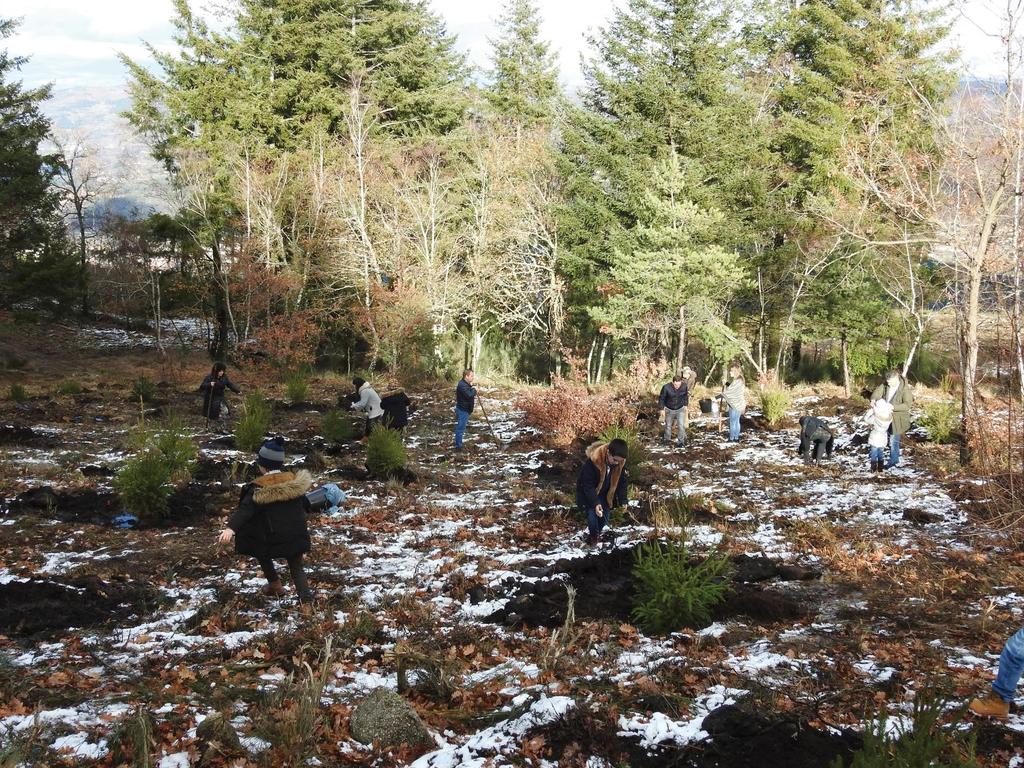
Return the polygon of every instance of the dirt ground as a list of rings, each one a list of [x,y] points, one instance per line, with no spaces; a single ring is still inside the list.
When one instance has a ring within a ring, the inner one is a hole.
[[[194,391],[209,365],[199,349],[175,349],[163,357],[147,337],[101,327],[0,325],[0,355],[16,368],[0,372],[0,394],[21,383],[29,394],[24,402],[0,399],[0,764],[99,766],[417,765],[421,768],[472,765],[826,766],[858,749],[864,725],[884,709],[895,726],[906,728],[915,698],[942,694],[955,722],[966,699],[988,687],[1002,642],[1022,624],[1024,557],[983,520],[984,488],[947,474],[953,454],[912,431],[901,469],[871,475],[857,420],[863,403],[836,398],[834,388],[801,391],[784,429],[770,430],[752,409],[739,445],[726,444],[714,424],[695,417],[686,449],[662,445],[647,419],[644,440],[652,456],[631,481],[631,506],[616,513],[600,546],[588,548],[571,499],[581,451],[550,449],[513,406],[514,392],[482,387],[500,445],[474,417],[463,457],[451,455],[451,387],[410,392],[419,406],[406,432],[413,482],[369,479],[362,443],[331,444],[319,434],[322,416],[349,387],[343,377],[315,377],[307,404],[287,405],[281,384],[253,370],[231,371],[243,391],[259,389],[276,401],[273,429],[287,437],[287,454],[321,483],[336,482],[350,494],[339,512],[315,514],[308,572],[317,600],[313,615],[300,614],[295,598],[265,599],[257,565],[216,547],[215,539],[249,470],[250,456],[234,450],[229,424],[206,428]],[[633,548],[652,538],[685,539],[696,560],[720,550],[731,559],[730,590],[709,624],[649,637],[633,624]],[[177,411],[201,450],[195,479],[172,496],[170,514],[157,525],[122,530],[111,523],[122,510],[111,479],[130,454],[130,431],[141,415],[130,384],[143,373],[157,383],[157,401],[144,410],[149,421]],[[434,749],[368,748],[349,737],[348,714],[368,692],[380,686],[402,690],[433,734]],[[964,719],[986,767],[1024,763],[1024,716],[1015,713],[1004,724]],[[808,468],[795,458],[795,417],[808,410],[829,419],[841,432],[834,459]],[[682,529],[657,513],[676,497],[687,497],[694,518]],[[199,725],[224,713],[241,741],[212,741]],[[303,720],[301,706],[321,661],[325,671],[313,721]],[[56,393],[70,379],[83,385],[78,395]]]

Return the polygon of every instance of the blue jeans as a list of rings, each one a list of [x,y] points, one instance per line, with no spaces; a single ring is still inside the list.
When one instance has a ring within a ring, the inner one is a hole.
[[[456,416],[455,439],[455,448],[460,450],[463,446],[463,437],[470,417],[470,413],[462,410],[457,407],[455,409]]]
[[[603,511],[603,516],[598,517],[595,509],[587,509],[586,514],[589,533],[593,536],[599,535],[602,529],[608,524],[610,517],[610,510],[606,508]]]
[[[729,405],[728,411],[729,431],[729,441],[738,441],[740,434],[740,412]]]
[[[1006,641],[999,660],[996,680],[992,684],[993,692],[1008,703],[1013,701],[1016,687],[1024,669],[1024,628],[1021,628]]]
[[[869,459],[872,463],[876,462],[880,463],[884,461],[884,448],[880,447],[869,447]]]
[[[900,446],[901,436],[894,433],[890,434],[890,457],[886,466],[889,468],[893,467],[899,464],[900,458]]]

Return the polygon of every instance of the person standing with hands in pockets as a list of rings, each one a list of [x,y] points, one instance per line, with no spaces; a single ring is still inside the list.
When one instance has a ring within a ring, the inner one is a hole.
[[[463,439],[470,415],[474,409],[477,390],[473,387],[474,373],[472,369],[466,368],[456,390],[456,403],[455,407],[456,419],[454,446],[456,451],[461,451],[463,447]]]

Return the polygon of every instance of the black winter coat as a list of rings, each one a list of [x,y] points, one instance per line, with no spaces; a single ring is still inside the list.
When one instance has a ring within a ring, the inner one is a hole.
[[[471,386],[465,379],[461,379],[458,384],[456,390],[456,407],[460,410],[467,413],[472,413],[475,405],[476,389]]]
[[[408,422],[409,410],[411,402],[403,390],[399,389],[385,394],[381,399],[381,406],[384,411],[382,421],[386,427],[400,430],[404,428]]]
[[[825,421],[817,417],[806,417],[801,428],[799,451],[800,455],[804,455],[814,447],[819,458],[823,450],[831,456],[834,444],[834,434]]]
[[[677,391],[671,382],[664,385],[659,396],[659,408],[665,408],[675,411],[687,406],[689,402],[689,388],[685,380]]]
[[[235,532],[235,548],[237,553],[262,558],[287,558],[310,551],[311,545],[306,519],[310,506],[305,496],[312,484],[312,478],[306,470],[295,472],[277,472],[264,475],[242,488],[239,505],[228,522],[228,527]]]
[[[206,376],[199,387],[199,391],[203,393],[204,397],[202,415],[207,418],[214,419],[219,418],[224,396],[225,388],[230,389],[238,395],[241,391],[230,381],[227,375],[217,378],[211,373]]]
[[[612,472],[607,472],[603,483],[601,483],[600,471],[593,461],[588,458],[578,474],[576,488],[576,503],[579,510],[585,512],[595,509],[599,502],[607,509],[607,496],[611,486]],[[616,491],[613,508],[625,505],[628,499],[627,476],[623,469]],[[602,487],[597,489],[600,482]]]

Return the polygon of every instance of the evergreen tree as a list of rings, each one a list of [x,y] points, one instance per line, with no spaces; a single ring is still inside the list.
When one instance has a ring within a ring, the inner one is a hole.
[[[618,290],[596,314],[596,318],[626,334],[647,331],[664,332],[674,324],[679,332],[677,359],[681,365],[688,331],[698,338],[720,359],[728,359],[745,351],[745,347],[724,321],[726,307],[735,294],[748,280],[738,254],[719,245],[726,219],[720,210],[702,207],[688,198],[688,191],[697,184],[692,163],[688,169],[675,152],[656,164],[650,186],[644,196],[644,207],[636,229],[638,248],[630,254],[618,254],[610,273]]]
[[[489,88],[486,95],[488,100],[497,113],[525,128],[551,119],[554,100],[558,93],[557,66],[548,43],[540,39],[540,22],[537,8],[531,0],[508,0],[499,23],[500,35],[490,42],[493,48]]]
[[[261,143],[280,149],[291,149],[313,129],[339,134],[351,87],[356,84],[384,110],[384,127],[395,135],[448,133],[460,124],[466,104],[464,57],[454,49],[454,40],[422,0],[241,0],[231,32],[218,34],[193,14],[186,0],[175,0],[178,56],[152,51],[161,72],[157,76],[127,59],[133,97],[132,120],[157,140],[158,147],[193,140],[207,133],[255,148]]]
[[[5,48],[0,53],[0,275],[6,275],[6,279],[0,277],[0,301],[7,304],[14,298],[14,277],[16,272],[22,275],[41,259],[52,261],[65,238],[58,224],[58,199],[49,186],[54,172],[54,159],[41,153],[39,147],[49,133],[50,125],[39,106],[50,94],[50,86],[26,90],[20,82],[11,79],[26,60],[10,56]],[[0,19],[0,41],[12,35],[17,24],[11,19]]]
[[[678,153],[691,180],[686,198],[699,207],[719,210],[725,215],[715,234],[715,242],[725,250],[770,238],[762,232],[779,208],[770,202],[772,160],[758,95],[747,90],[741,76],[743,59],[731,34],[732,20],[722,6],[700,0],[631,0],[616,13],[610,25],[592,41],[598,56],[585,66],[586,87],[580,108],[569,108],[562,133],[560,167],[565,177],[565,198],[570,201],[561,222],[561,240],[578,302],[600,303],[602,293],[615,289],[611,271],[611,254],[628,257],[642,247],[640,223],[654,164],[661,158]],[[653,272],[648,279],[658,280],[661,274]]]

